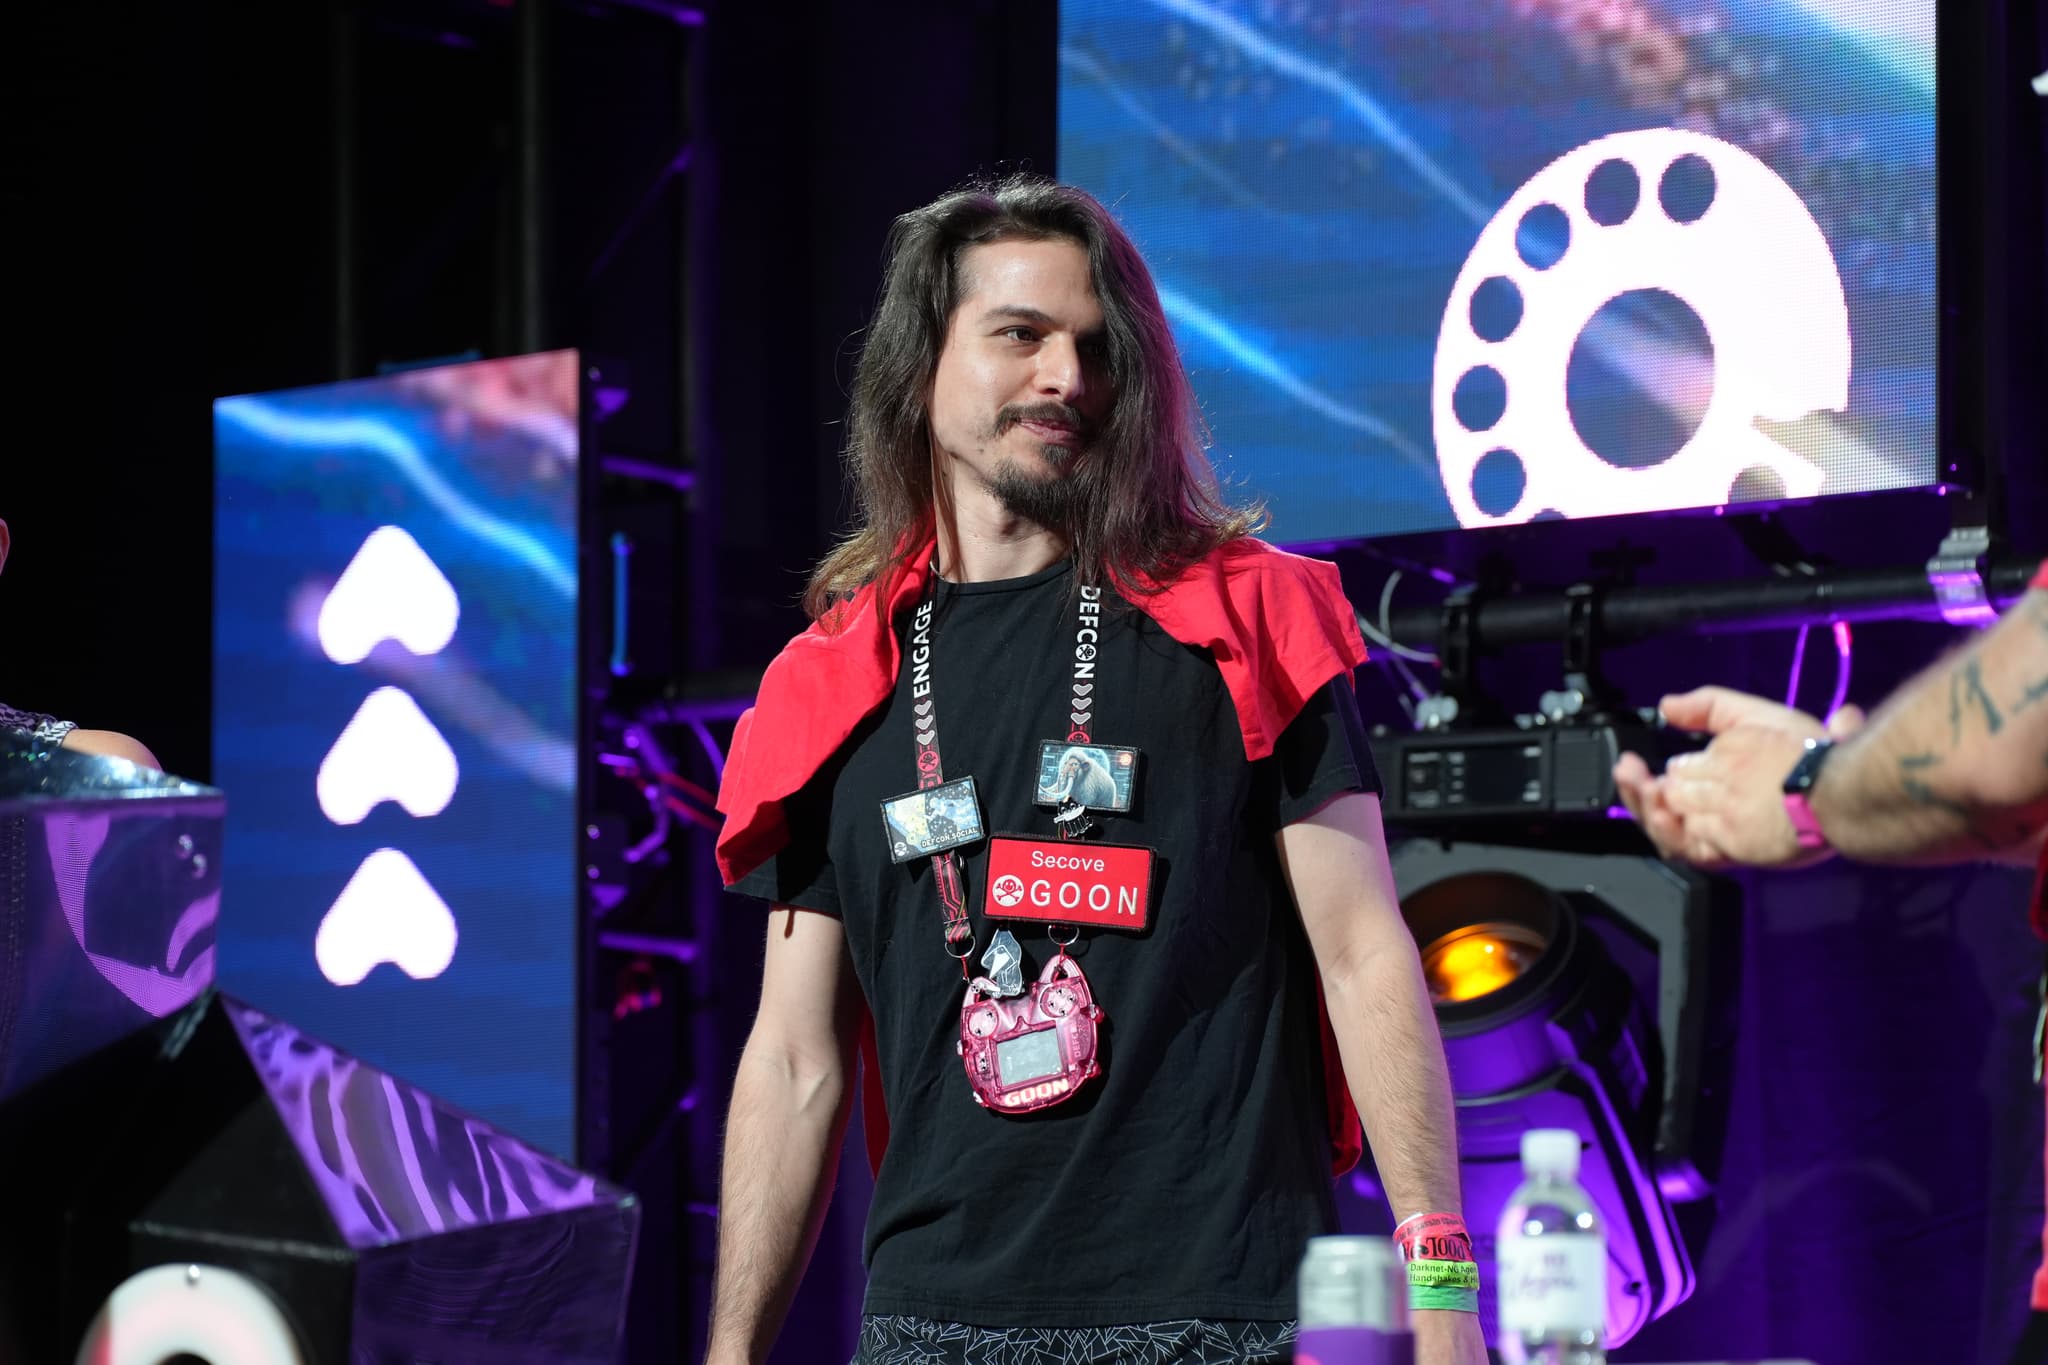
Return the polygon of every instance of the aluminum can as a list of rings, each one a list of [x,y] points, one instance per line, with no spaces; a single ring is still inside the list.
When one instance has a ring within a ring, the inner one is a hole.
[[[1389,1238],[1329,1235],[1310,1240],[1301,1266],[1298,1291],[1299,1331],[1294,1355],[1295,1365],[1413,1365],[1413,1340],[1410,1332],[1406,1273]]]

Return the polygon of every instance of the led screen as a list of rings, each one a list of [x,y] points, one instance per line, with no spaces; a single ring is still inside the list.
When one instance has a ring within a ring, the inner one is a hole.
[[[997,1045],[997,1070],[1003,1085],[1012,1086],[1058,1073],[1062,1068],[1057,1032],[1051,1028],[1014,1037]]]
[[[1061,0],[1059,170],[1112,205],[1148,257],[1213,430],[1222,473],[1271,505],[1275,538],[1299,542],[1930,485],[1936,481],[1934,0]]]
[[[213,777],[229,799],[218,972],[224,989],[549,1151],[572,1156],[576,1021],[576,647],[578,515],[577,355],[560,352],[424,369],[377,379],[220,400],[215,404],[216,504]]]

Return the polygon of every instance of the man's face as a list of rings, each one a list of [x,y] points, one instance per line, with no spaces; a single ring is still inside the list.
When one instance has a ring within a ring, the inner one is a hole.
[[[1010,511],[1038,524],[1057,526],[1068,520],[1067,477],[1088,452],[1113,399],[1101,362],[1103,312],[1094,292],[1085,249],[1069,240],[995,242],[972,247],[963,255],[964,295],[951,320],[932,384],[928,412],[944,479],[975,482],[995,493]]]

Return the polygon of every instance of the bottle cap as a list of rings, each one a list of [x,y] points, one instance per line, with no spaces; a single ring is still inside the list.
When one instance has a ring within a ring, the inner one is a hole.
[[[1577,1132],[1567,1129],[1536,1129],[1523,1133],[1520,1146],[1522,1164],[1526,1172],[1554,1175],[1566,1179],[1576,1178],[1580,1165],[1581,1140]]]

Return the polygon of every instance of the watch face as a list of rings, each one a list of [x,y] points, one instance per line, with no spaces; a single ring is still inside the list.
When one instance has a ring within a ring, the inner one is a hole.
[[[1800,795],[1809,791],[1820,773],[1822,765],[1833,747],[1833,740],[1809,738],[1803,753],[1782,784],[1782,791],[1787,795]]]

